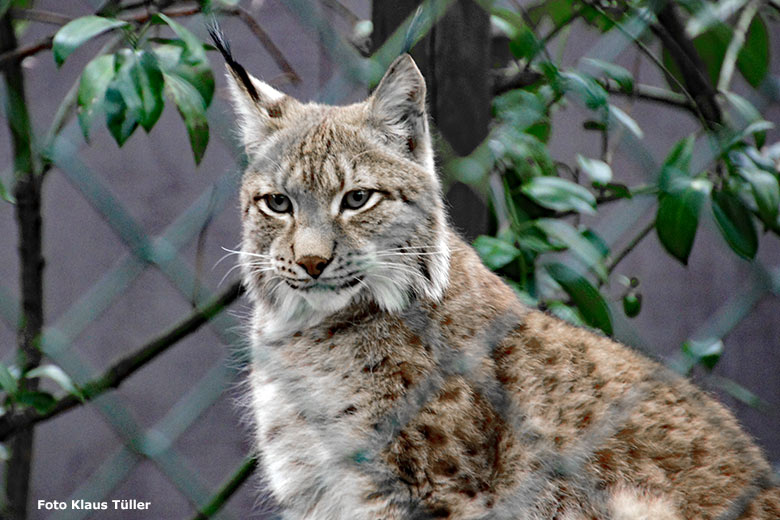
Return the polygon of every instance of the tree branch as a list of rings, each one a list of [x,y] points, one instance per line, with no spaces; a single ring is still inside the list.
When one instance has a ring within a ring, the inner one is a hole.
[[[668,0],[662,9],[657,13],[658,23],[650,26],[652,30],[662,42],[677,64],[686,87],[709,129],[713,129],[721,125],[722,119],[721,112],[716,99],[716,91],[709,79],[706,67],[697,52],[691,40],[687,38],[684,26],[677,14],[674,1]]]
[[[528,87],[534,84],[538,81],[543,78],[542,74],[531,70],[522,69],[512,74],[507,74],[500,70],[492,71],[492,94],[496,96],[515,89]]]
[[[245,8],[239,5],[232,8],[221,8],[220,11],[230,15],[238,17],[249,29],[266,49],[279,67],[290,79],[294,83],[298,83],[301,81],[300,77],[287,60],[279,48],[273,42],[270,37],[260,25]]]
[[[30,408],[20,412],[0,417],[0,442],[15,433],[36,423],[50,419],[97,397],[108,390],[118,388],[124,380],[182,339],[194,332],[238,298],[244,292],[240,282],[235,282],[228,289],[201,308],[196,310],[189,316],[160,336],[152,340],[138,350],[115,363],[100,376],[81,386],[81,398],[70,394],[60,398],[48,412],[41,414]]]
[[[43,274],[41,196],[41,175],[36,175],[32,144],[32,133],[24,88],[24,78],[19,58],[3,63],[3,68],[6,91],[6,111],[13,151],[15,209],[18,231],[18,241],[22,319],[17,334],[17,364],[25,372],[40,364],[41,356],[36,340],[42,329],[44,316],[43,301]],[[5,486],[10,518],[20,520],[26,518],[33,450],[34,430],[27,427],[19,430],[10,443],[11,455],[6,466]],[[0,20],[0,51],[13,53],[17,48],[12,13],[6,12]],[[23,391],[36,391],[38,380],[28,381],[21,380],[19,388]]]
[[[644,100],[669,105],[676,108],[683,108],[697,115],[696,107],[683,95],[669,90],[649,85],[641,84],[635,84],[633,90],[628,92],[619,87],[613,79],[601,84],[610,94],[623,95],[633,97]]]
[[[14,19],[23,19],[37,22],[62,26],[73,20],[73,18],[59,13],[43,10],[31,8],[23,9],[13,8],[10,11]]]
[[[44,50],[52,49],[53,35],[44,38],[30,45],[23,47],[18,47],[11,50],[7,50],[0,53],[0,69],[4,69],[10,63],[16,61],[20,61],[26,57],[36,54]]]

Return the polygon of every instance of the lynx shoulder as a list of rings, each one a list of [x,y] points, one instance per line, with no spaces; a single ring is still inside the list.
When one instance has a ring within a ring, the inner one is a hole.
[[[301,103],[247,74],[217,38],[228,65],[228,79],[249,161],[241,192],[243,239],[240,260],[254,310],[251,322],[252,361],[250,406],[265,484],[287,519],[518,519],[780,518],[780,496],[771,483],[771,469],[758,449],[723,407],[682,379],[611,340],[523,306],[514,295],[448,227],[433,158],[425,106],[425,83],[410,56],[397,58],[376,90],[365,102],[343,107]]]

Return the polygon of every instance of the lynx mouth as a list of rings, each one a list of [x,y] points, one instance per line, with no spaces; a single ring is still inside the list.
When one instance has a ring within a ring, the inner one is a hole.
[[[342,277],[336,277],[326,280],[315,280],[308,283],[294,283],[298,281],[289,280],[285,279],[285,283],[292,288],[304,292],[339,292],[346,289],[352,288],[363,282],[363,276],[357,275],[350,275]]]

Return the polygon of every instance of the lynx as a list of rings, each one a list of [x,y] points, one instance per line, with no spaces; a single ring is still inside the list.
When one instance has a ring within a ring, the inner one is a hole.
[[[240,259],[244,282],[254,309],[251,324],[252,366],[249,381],[256,440],[267,488],[286,519],[679,519],[780,519],[780,497],[768,462],[726,409],[684,380],[609,338],[568,324],[520,303],[514,294],[448,226],[426,116],[424,79],[409,55],[398,57],[368,100],[345,107],[301,102],[249,75],[233,58],[225,41],[213,35],[227,62],[228,82],[248,160],[240,195],[243,229]]]

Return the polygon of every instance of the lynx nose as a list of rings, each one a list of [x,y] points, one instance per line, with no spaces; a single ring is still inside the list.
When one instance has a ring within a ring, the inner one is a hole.
[[[297,261],[298,265],[304,268],[312,278],[317,278],[324,270],[330,261],[331,260],[318,256],[304,256]]]

